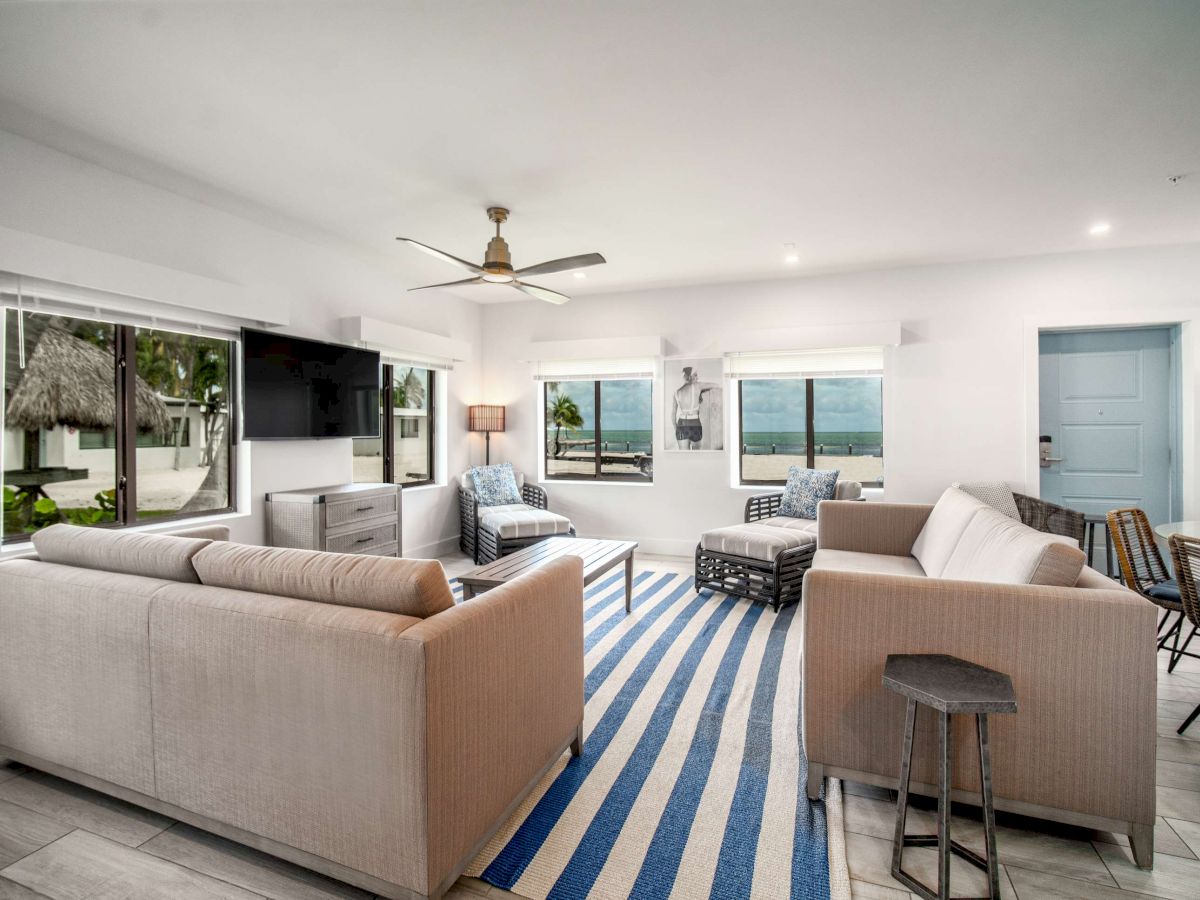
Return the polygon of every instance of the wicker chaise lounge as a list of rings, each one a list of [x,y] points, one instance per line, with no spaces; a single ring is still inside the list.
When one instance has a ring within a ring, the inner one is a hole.
[[[460,478],[459,500],[460,520],[460,549],[478,564],[487,563],[553,536],[575,536],[575,527],[567,518],[549,511],[547,494],[541,487],[527,483],[518,472],[517,477],[523,504],[500,507],[481,507],[469,471]]]
[[[706,531],[695,550],[695,585],[697,591],[707,588],[769,604],[776,610],[800,600],[804,574],[811,565],[817,542],[817,522],[813,520],[780,516],[783,490],[753,496],[746,501],[743,524]],[[852,500],[861,498],[861,484],[851,481],[838,481],[833,499]]]

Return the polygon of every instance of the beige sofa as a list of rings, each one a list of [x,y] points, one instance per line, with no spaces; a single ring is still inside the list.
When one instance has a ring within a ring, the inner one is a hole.
[[[880,684],[885,658],[892,653],[947,653],[1010,674],[1018,697],[1019,713],[991,717],[991,738],[995,800],[998,809],[1129,835],[1138,866],[1152,866],[1155,811],[1156,698],[1155,607],[1083,564],[1083,554],[1072,541],[1033,531],[952,488],[935,506],[825,501],[819,508],[819,548],[804,581],[803,734],[810,767],[808,789],[815,798],[825,775],[896,788],[906,701]],[[970,716],[959,716],[954,723],[954,786],[956,799],[979,804],[978,758]],[[914,790],[936,796],[934,716],[919,714],[913,766]]]
[[[6,757],[116,796],[392,898],[440,897],[536,782],[568,748],[580,753],[583,709],[582,571],[579,559],[564,558],[456,607],[439,562],[241,546],[200,537],[182,538],[55,526],[33,537],[37,557],[0,562],[0,759]]]

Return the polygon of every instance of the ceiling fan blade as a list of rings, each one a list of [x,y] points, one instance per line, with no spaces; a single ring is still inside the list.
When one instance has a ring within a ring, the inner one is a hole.
[[[407,289],[413,291],[453,286],[485,283],[481,277],[473,277],[461,280],[443,283],[420,286]]]
[[[484,271],[481,266],[461,259],[445,252],[409,238],[397,237],[397,240],[405,242],[422,251],[441,260],[458,266],[468,271],[479,274]]]
[[[571,298],[558,292],[541,287],[517,281],[512,281],[509,285],[539,300],[555,304],[562,304],[568,302]]]
[[[606,263],[605,257],[598,253],[589,253],[548,261],[520,269],[515,272],[516,276],[548,274],[586,267]]]

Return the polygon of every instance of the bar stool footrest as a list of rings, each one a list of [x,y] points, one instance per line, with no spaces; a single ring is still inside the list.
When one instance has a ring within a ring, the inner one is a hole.
[[[938,892],[919,881],[901,867],[893,867],[892,876],[918,895],[933,900],[937,900]],[[952,839],[949,845],[950,852],[986,872],[988,868],[987,861],[969,848]],[[904,835],[903,847],[938,848],[938,835]],[[989,900],[984,898],[955,898],[955,900]]]

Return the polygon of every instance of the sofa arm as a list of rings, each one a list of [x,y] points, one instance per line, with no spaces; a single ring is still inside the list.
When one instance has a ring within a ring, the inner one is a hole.
[[[429,894],[480,848],[476,845],[505,814],[512,803],[581,730],[584,702],[583,599],[582,560],[565,556],[424,621],[404,632],[399,639],[423,644],[425,671]]]
[[[908,556],[932,509],[929,505],[843,501],[822,501],[818,506],[818,549],[846,550],[895,556]]]
[[[1091,589],[983,583],[814,569],[805,575],[802,605],[804,623],[803,712],[806,753],[815,767],[897,777],[905,699],[881,686],[885,658],[892,653],[946,653],[1011,675],[1020,711],[992,717],[991,739],[995,798],[1134,823],[1153,823],[1155,814],[1156,692],[1155,607],[1124,588]],[[978,764],[970,716],[960,716],[954,724],[954,788],[978,792]],[[933,715],[919,715],[913,781],[935,785]]]

